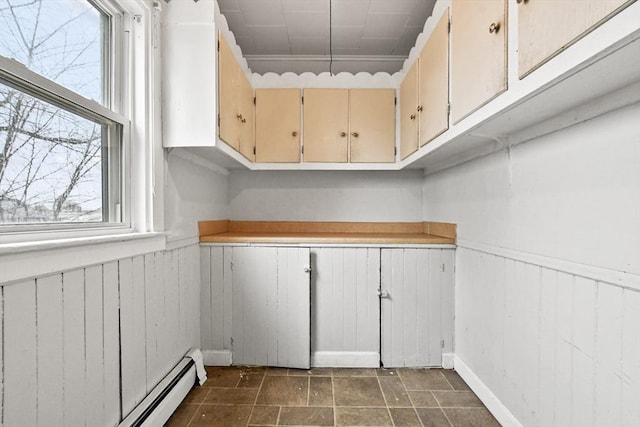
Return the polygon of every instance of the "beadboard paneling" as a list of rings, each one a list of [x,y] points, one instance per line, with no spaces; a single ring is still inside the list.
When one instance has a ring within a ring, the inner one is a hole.
[[[117,425],[168,372],[190,348],[198,346],[200,322],[197,308],[199,303],[199,250],[197,245],[117,260],[0,286],[2,293],[2,356],[1,361],[4,383],[1,400],[3,426],[74,426],[78,425],[109,426]]]
[[[469,248],[458,247],[456,263],[456,354],[470,368],[517,419],[522,425],[541,426],[640,426],[640,406],[637,399],[640,394],[640,291],[620,285],[526,261],[525,254],[518,259]]]

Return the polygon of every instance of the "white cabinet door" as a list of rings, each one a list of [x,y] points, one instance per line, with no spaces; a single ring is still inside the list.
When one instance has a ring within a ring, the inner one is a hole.
[[[381,359],[384,367],[413,367],[442,366],[442,354],[453,352],[453,276],[454,251],[450,249],[381,249]]]
[[[232,308],[232,355],[233,365],[255,365],[288,367],[306,369],[310,367],[310,253],[308,248],[266,247],[225,247],[225,260],[230,258],[233,307]]]
[[[338,248],[311,248],[312,263],[314,270],[312,280],[312,344],[313,366],[350,367],[378,367],[380,359],[380,307],[377,292],[380,282],[380,248]]]

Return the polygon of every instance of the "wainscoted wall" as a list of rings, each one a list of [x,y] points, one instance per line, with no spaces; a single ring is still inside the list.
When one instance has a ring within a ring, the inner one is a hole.
[[[26,279],[1,285],[2,375],[2,424],[6,426],[69,426],[76,425],[113,426],[126,416],[181,358],[189,348],[199,346],[200,327],[198,311],[193,308],[199,305],[199,254],[197,244],[185,247],[117,260],[45,276]]]
[[[456,369],[478,389],[504,425],[546,426],[640,426],[640,219],[640,105],[636,104],[425,178],[424,187],[424,217],[436,221],[445,219],[458,224],[458,247],[456,255]]]

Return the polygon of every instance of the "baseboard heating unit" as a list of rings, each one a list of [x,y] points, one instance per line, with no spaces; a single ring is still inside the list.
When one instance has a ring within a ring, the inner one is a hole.
[[[162,427],[187,395],[197,380],[201,386],[207,380],[201,352],[197,349],[192,349],[178,364],[126,418],[117,427]]]

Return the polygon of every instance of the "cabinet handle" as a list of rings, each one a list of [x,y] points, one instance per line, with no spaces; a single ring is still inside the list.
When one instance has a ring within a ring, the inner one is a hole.
[[[515,1],[519,4],[523,4],[524,3],[526,4],[528,0],[517,0]]]
[[[489,28],[489,32],[492,33],[498,33],[498,32],[500,28],[500,23],[498,22],[496,23],[492,23]]]
[[[377,291],[377,295],[381,298],[390,298],[390,295],[388,291],[383,289],[378,289]]]
[[[410,116],[410,119],[413,120],[417,117],[416,116],[413,112]]]
[[[293,137],[296,137],[298,135],[296,131],[293,131],[292,134]]]
[[[359,134],[358,132],[355,132],[351,133],[352,136],[357,138],[358,136],[359,138]]]
[[[340,135],[342,137],[346,137],[347,134],[345,132],[341,132]]]
[[[423,106],[418,106],[417,109],[418,112],[422,112],[423,110]]]

